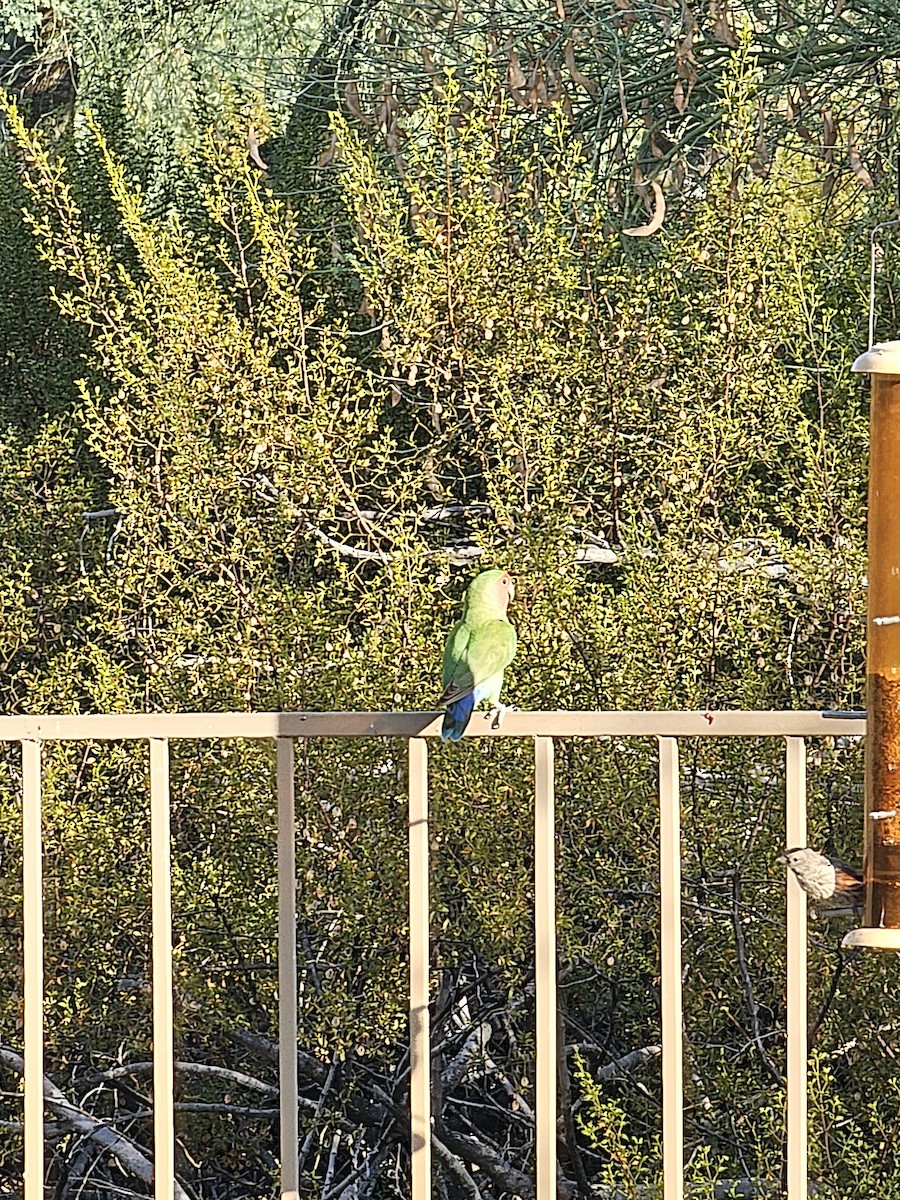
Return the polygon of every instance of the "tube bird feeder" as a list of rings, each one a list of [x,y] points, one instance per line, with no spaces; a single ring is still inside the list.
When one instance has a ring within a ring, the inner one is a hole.
[[[870,444],[868,507],[867,722],[865,752],[865,789],[864,876],[866,894],[863,925],[845,935],[843,945],[900,950],[900,340],[877,344],[856,359],[851,369],[871,375]]]

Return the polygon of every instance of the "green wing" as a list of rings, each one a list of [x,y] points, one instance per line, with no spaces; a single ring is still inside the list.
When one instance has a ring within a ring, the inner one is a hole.
[[[445,690],[454,680],[458,669],[463,660],[470,638],[471,631],[464,621],[460,619],[451,631],[444,648],[442,664],[442,685]]]
[[[514,656],[518,637],[514,628],[507,620],[489,620],[472,629],[460,620],[451,633],[444,651],[443,672],[444,692],[438,703],[443,704],[452,703],[470,693],[480,684],[503,672]]]
[[[461,619],[452,629],[445,645],[442,664],[442,679],[443,693],[437,704],[441,705],[468,692],[475,686],[468,668],[466,654],[472,633],[471,628]]]

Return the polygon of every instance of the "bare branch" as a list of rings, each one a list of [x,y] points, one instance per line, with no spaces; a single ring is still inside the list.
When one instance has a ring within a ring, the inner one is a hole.
[[[433,1134],[432,1139],[432,1147],[435,1157],[454,1177],[470,1200],[484,1200],[475,1180],[466,1167],[462,1159],[451,1152],[449,1148]]]
[[[264,1094],[277,1097],[280,1093],[277,1085],[270,1084],[242,1072],[214,1065],[184,1062],[174,1062],[174,1071],[189,1074],[213,1076]],[[85,1079],[89,1082],[104,1080],[111,1081],[125,1077],[151,1074],[153,1070],[153,1062],[138,1062],[119,1066],[103,1071],[94,1072]]]
[[[632,1051],[627,1054],[592,1072],[592,1077],[599,1081],[605,1081],[613,1078],[619,1074],[631,1072],[645,1063],[660,1056],[662,1051],[661,1045],[649,1045]],[[603,1048],[595,1043],[583,1042],[566,1045],[566,1053],[575,1052],[589,1053],[593,1052],[604,1053]]]
[[[494,1148],[473,1135],[460,1132],[444,1130],[443,1140],[448,1149],[465,1160],[474,1163],[504,1189],[518,1196],[523,1200],[535,1200],[535,1186],[531,1177],[518,1170]]]
[[[484,1021],[472,1030],[459,1052],[444,1069],[441,1076],[442,1089],[445,1093],[453,1090],[465,1076],[476,1056],[485,1054],[492,1035],[492,1028],[490,1022]]]
[[[339,1055],[335,1053],[326,1079],[320,1093],[319,1098],[315,1105],[315,1114],[300,1150],[298,1161],[298,1171],[302,1171],[304,1166],[314,1138],[317,1132],[317,1120],[321,1115],[328,1095],[332,1087],[339,1060]]]
[[[43,1127],[44,1139],[50,1141],[56,1140],[71,1133],[71,1126],[66,1122],[55,1122],[45,1121]],[[24,1133],[24,1124],[20,1121],[0,1120],[0,1130],[20,1134]]]
[[[306,520],[305,525],[306,530],[311,533],[324,545],[342,555],[361,560],[373,560],[385,563],[390,562],[393,556],[386,552],[364,550],[344,543],[332,538],[312,523]]]
[[[362,1180],[364,1189],[363,1195],[367,1194],[377,1177],[376,1173],[385,1155],[386,1151],[384,1146],[376,1146],[354,1170],[349,1175],[334,1186],[330,1192],[322,1195],[322,1200],[338,1200],[342,1197],[348,1197],[354,1194],[351,1190]]]
[[[340,1132],[335,1132],[333,1136],[326,1173],[322,1189],[322,1196],[324,1197],[328,1194],[334,1174],[336,1161],[337,1152],[340,1142]]]
[[[242,1029],[230,1029],[227,1034],[234,1041],[264,1058],[265,1060],[277,1065],[279,1061],[279,1046],[260,1034]],[[328,1068],[313,1056],[302,1050],[298,1049],[297,1055],[298,1069],[303,1078],[310,1082],[322,1085],[326,1080]]]
[[[734,934],[736,954],[741,978],[744,986],[753,1043],[757,1050],[761,1063],[772,1080],[777,1084],[781,1084],[781,1076],[775,1067],[764,1046],[759,1021],[759,1008],[753,983],[746,957],[743,929],[741,922],[741,885],[739,873],[735,871],[732,880],[732,925]]]
[[[257,1108],[226,1103],[181,1101],[173,1103],[174,1111],[178,1112],[201,1113],[212,1113],[263,1119],[278,1116],[280,1111],[278,1107]],[[117,1119],[131,1121],[150,1119],[153,1115],[153,1108],[147,1108],[136,1111],[124,1111]],[[303,1103],[302,1096],[299,1102]]]
[[[113,1154],[123,1169],[142,1181],[152,1185],[154,1177],[154,1165],[135,1143],[109,1126],[70,1102],[51,1080],[43,1076],[43,1091],[45,1102],[69,1128],[83,1134]],[[24,1059],[17,1053],[9,1048],[0,1046],[0,1061],[23,1077],[25,1072]],[[177,1200],[189,1200],[188,1195],[179,1182],[174,1180],[174,1195]]]
[[[836,963],[826,994],[821,1003],[815,1017],[810,1026],[808,1034],[808,1046],[812,1046],[819,1032],[836,997],[839,983],[846,961],[840,947],[835,947]]]

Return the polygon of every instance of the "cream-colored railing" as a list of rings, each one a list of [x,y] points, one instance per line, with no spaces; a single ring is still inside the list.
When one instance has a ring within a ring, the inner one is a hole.
[[[131,714],[114,716],[0,717],[0,741],[21,743],[23,756],[24,1056],[25,1200],[43,1197],[43,931],[41,809],[41,747],[44,742],[75,740],[148,740],[150,768],[154,1072],[155,1198],[169,1200],[175,1197],[168,739],[269,738],[276,740],[278,820],[278,927],[281,1189],[284,1200],[298,1196],[297,981],[295,883],[294,741],[320,737],[400,737],[408,740],[409,778],[410,1015],[412,1200],[431,1200],[431,1149],[429,1023],[429,874],[427,738],[438,735],[440,722],[433,713],[316,713]],[[807,712],[554,712],[509,713],[498,731],[481,714],[472,719],[466,736],[532,738],[535,746],[536,1132],[536,1200],[556,1200],[556,970],[554,738],[655,737],[659,745],[663,1147],[664,1200],[683,1198],[683,1140],[679,737],[773,737],[785,741],[787,845],[806,844],[806,738],[863,735],[866,726],[859,714]],[[787,912],[787,1193],[789,1200],[807,1198],[807,989],[805,897],[789,872]]]

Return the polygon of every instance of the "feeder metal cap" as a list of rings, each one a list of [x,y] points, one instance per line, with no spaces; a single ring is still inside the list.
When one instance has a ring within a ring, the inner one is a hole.
[[[881,927],[864,927],[851,930],[845,935],[841,943],[843,947],[866,947],[887,950],[900,951],[900,929]]]
[[[890,341],[876,344],[858,357],[854,362],[851,369],[855,372],[900,376],[900,341]]]

